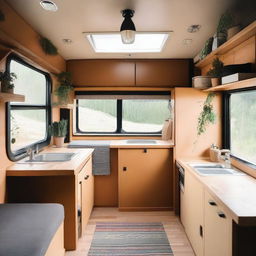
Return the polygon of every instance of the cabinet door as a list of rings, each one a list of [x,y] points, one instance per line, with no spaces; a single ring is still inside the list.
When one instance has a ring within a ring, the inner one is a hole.
[[[170,149],[119,149],[118,153],[119,171],[119,209],[148,208],[170,208],[172,204],[171,186],[172,182],[171,166]]]
[[[92,159],[90,159],[86,164],[85,166],[79,174],[79,179],[78,177],[80,187],[81,199],[81,227],[82,233],[83,233],[90,217],[91,212],[93,208],[94,202],[94,178],[92,175]]]
[[[190,69],[189,60],[141,60],[136,62],[136,85],[139,86],[173,86],[171,87],[178,86],[189,86],[191,82],[190,81]]]
[[[134,61],[118,60],[71,60],[73,61],[68,61],[67,66],[67,70],[72,73],[73,78],[73,82],[75,86],[135,86],[135,65]]]
[[[185,230],[193,248],[197,256],[203,256],[203,234],[204,212],[203,210],[204,202],[203,198],[204,194],[204,190],[203,186],[190,172],[185,170],[185,180],[184,189],[185,187],[184,194],[185,206],[184,208],[185,212],[183,213],[185,220]]]
[[[231,256],[232,254],[231,244],[232,228],[232,220],[227,214],[209,194],[206,190],[205,193],[205,230],[204,234],[205,244],[205,256]]]

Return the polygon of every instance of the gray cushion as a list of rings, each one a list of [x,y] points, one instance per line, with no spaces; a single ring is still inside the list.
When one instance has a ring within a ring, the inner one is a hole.
[[[64,210],[62,205],[58,204],[0,204],[0,256],[44,256],[54,235],[64,219]]]

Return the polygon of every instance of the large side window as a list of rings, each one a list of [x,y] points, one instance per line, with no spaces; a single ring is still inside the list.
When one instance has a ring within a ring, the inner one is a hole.
[[[134,92],[122,92],[122,95],[108,94],[98,94],[95,91],[95,94],[87,95],[79,95],[77,98],[77,108],[76,129],[78,133],[97,134],[135,135],[148,134],[160,134],[165,120],[171,117],[170,92],[161,92],[155,95],[144,93],[139,95]]]
[[[22,60],[12,55],[7,62],[7,70],[16,74],[17,78],[14,83],[15,84],[14,93],[25,95],[25,102],[20,103],[16,102],[9,102],[7,110],[7,152],[9,157],[13,160],[18,156],[26,152],[26,149],[36,144],[47,145],[49,141],[48,127],[51,121],[50,90],[51,82],[48,74],[28,64]]]
[[[256,127],[255,123],[256,117],[256,91],[254,88],[253,90],[237,91],[229,93],[226,96],[227,101],[228,101],[226,105],[228,110],[226,113],[227,117],[226,128],[226,137],[227,144],[230,148],[232,155],[246,162],[256,165]]]

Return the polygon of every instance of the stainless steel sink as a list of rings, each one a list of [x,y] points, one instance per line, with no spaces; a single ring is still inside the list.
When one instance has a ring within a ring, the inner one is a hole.
[[[149,140],[137,139],[139,140],[133,139],[135,140],[127,140],[127,144],[156,144],[156,141],[154,140]]]
[[[210,164],[212,163],[206,164],[190,164],[191,167],[200,175],[206,176],[213,175],[245,175],[244,173],[232,167],[233,168],[226,168],[224,165],[216,163]]]
[[[26,162],[62,162],[69,161],[74,157],[75,153],[43,153],[45,154],[40,154],[35,156],[34,159],[30,160],[26,160]]]

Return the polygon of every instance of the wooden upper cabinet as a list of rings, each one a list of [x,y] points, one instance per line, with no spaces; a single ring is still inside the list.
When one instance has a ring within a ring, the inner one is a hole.
[[[135,61],[123,60],[73,60],[67,62],[67,70],[72,73],[73,78],[73,82],[75,86],[135,86]]]
[[[136,86],[169,86],[173,87],[180,86],[189,86],[191,82],[190,79],[190,63],[188,59],[182,59],[178,60],[140,60],[136,61]]]

